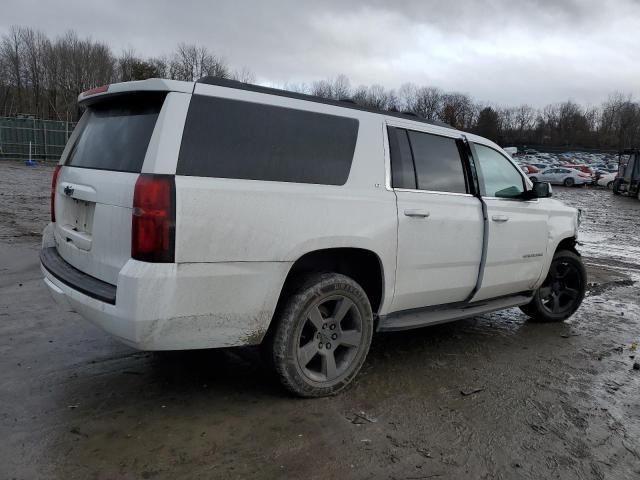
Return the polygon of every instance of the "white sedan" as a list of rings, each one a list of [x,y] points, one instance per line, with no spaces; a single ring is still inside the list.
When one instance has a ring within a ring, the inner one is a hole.
[[[587,184],[592,182],[592,177],[585,173],[570,168],[552,167],[543,170],[537,173],[529,175],[530,180],[533,182],[546,182],[558,185],[563,185],[568,187]]]
[[[597,185],[605,187],[610,190],[612,189],[614,180],[617,176],[617,172],[613,172],[615,173],[611,173],[600,176],[598,180],[597,181]]]

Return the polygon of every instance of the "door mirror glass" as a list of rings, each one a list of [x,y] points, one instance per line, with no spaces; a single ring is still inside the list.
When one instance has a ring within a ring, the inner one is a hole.
[[[551,185],[547,182],[537,182],[534,183],[531,191],[532,195],[531,194],[532,198],[547,198],[552,196],[552,190]]]

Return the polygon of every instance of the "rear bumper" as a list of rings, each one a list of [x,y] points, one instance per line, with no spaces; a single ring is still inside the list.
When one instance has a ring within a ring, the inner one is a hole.
[[[91,281],[99,281],[78,271],[68,264],[53,268],[49,257],[52,252],[48,252],[41,263],[45,283],[55,301],[65,307],[74,311],[128,345],[141,350],[173,350],[226,347],[260,343],[270,323],[282,285],[290,267],[290,262],[244,262],[169,264],[156,264],[129,260],[120,271],[115,289],[115,300],[113,304],[94,297],[91,288],[96,286]],[[63,277],[62,271],[77,274],[73,279]]]
[[[115,306],[117,287],[90,276],[73,267],[62,258],[55,247],[48,247],[42,249],[40,253],[40,260],[43,268],[54,277],[66,285],[90,297]]]

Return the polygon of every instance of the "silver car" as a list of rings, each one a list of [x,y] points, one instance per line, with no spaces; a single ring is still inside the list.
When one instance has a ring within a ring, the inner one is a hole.
[[[592,177],[571,168],[551,167],[528,176],[533,183],[540,182],[546,182],[558,185],[563,185],[568,187],[587,184],[592,182]]]

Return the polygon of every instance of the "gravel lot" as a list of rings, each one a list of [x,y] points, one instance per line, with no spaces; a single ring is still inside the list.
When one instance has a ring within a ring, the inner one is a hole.
[[[424,329],[376,336],[368,361],[354,386],[335,398],[303,400],[287,397],[260,364],[256,348],[157,354],[138,352],[119,344],[75,314],[60,309],[49,297],[42,282],[37,257],[41,231],[48,219],[51,168],[0,163],[0,478],[128,479],[147,478],[344,478],[621,479],[640,478],[640,372],[631,366],[640,359],[640,311],[638,285],[640,278],[640,202],[591,188],[555,189],[553,195],[585,210],[581,247],[590,275],[590,289],[582,307],[572,319],[562,324],[532,324],[516,309]]]

